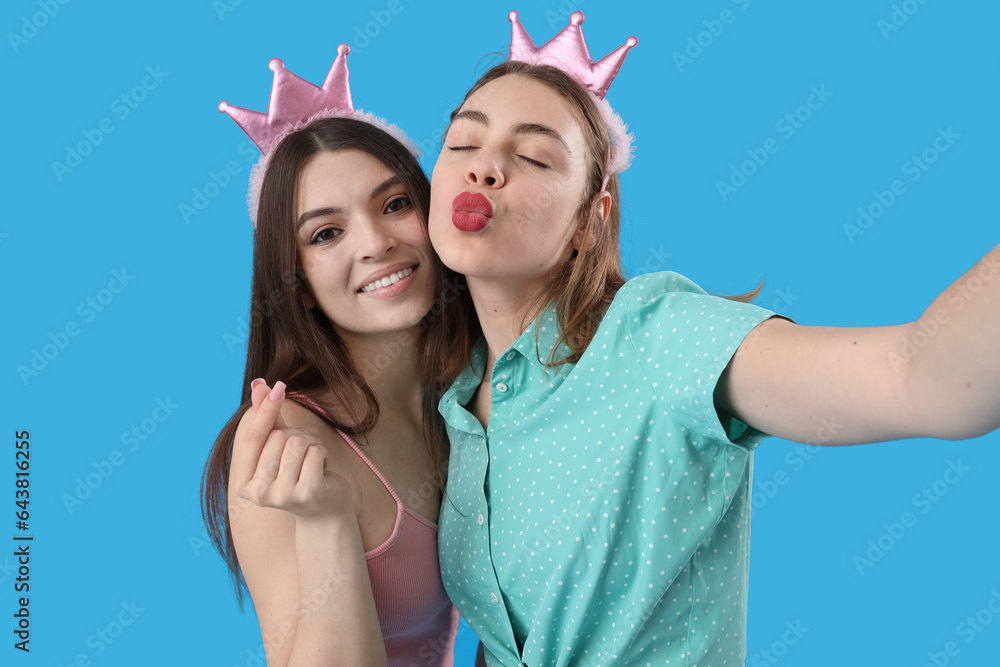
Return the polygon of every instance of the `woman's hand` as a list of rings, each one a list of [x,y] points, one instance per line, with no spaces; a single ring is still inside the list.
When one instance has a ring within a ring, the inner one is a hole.
[[[284,398],[285,384],[279,381],[272,390],[262,381],[255,381],[253,389],[254,413],[248,429],[237,435],[234,442],[231,475],[232,488],[237,495],[259,506],[281,509],[293,514],[297,520],[307,520],[355,516],[350,483],[341,476],[325,469],[327,453],[313,428],[289,428],[283,421],[280,413]]]
[[[273,391],[261,379],[252,384],[253,409],[244,413],[235,439],[230,463],[229,510],[233,542],[260,623],[261,635],[267,639],[267,665],[282,667],[301,667],[305,665],[388,665],[350,484],[344,477],[325,470],[328,452],[312,429],[288,427],[280,411],[295,425],[316,424],[294,402],[284,406],[284,385],[278,381]],[[332,444],[337,435],[326,432]]]

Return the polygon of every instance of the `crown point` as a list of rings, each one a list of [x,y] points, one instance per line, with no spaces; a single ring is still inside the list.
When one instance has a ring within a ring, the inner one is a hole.
[[[350,52],[350,45],[346,43],[342,43],[338,46],[337,51],[338,55],[347,56]]]
[[[273,58],[269,63],[268,67],[272,72],[276,72],[281,69],[284,69],[284,65],[283,61],[279,58]]]
[[[579,10],[572,12],[570,19],[570,24],[578,26],[584,22],[585,16],[583,12]]]
[[[638,39],[634,36],[630,36],[627,40],[626,42],[627,46],[631,48],[636,46],[638,43]]]
[[[218,104],[218,110],[221,112],[225,113],[228,109],[228,105],[226,101],[223,101]]]

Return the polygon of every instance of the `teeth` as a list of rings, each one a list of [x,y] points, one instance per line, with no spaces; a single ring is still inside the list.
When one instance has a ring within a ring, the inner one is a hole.
[[[363,292],[370,292],[396,283],[412,273],[412,268],[405,268],[405,269],[378,280],[371,282],[362,289]]]

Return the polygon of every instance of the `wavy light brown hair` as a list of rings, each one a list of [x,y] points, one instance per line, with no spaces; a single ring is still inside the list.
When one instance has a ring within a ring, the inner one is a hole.
[[[323,118],[286,137],[274,150],[262,183],[254,243],[248,349],[239,407],[220,432],[209,455],[201,483],[202,514],[211,540],[227,565],[241,610],[245,585],[234,548],[228,512],[228,484],[233,441],[240,420],[251,404],[249,382],[261,376],[271,385],[282,379],[288,391],[306,394],[333,415],[348,415],[335,427],[361,440],[373,428],[380,417],[376,398],[322,309],[307,309],[302,298],[306,285],[299,261],[294,223],[296,183],[303,164],[318,152],[354,148],[370,154],[399,176],[423,224],[427,224],[430,196],[429,182],[413,155],[395,138],[369,123],[350,118]],[[424,439],[443,490],[448,444],[436,403],[451,380],[457,358],[469,359],[469,334],[477,325],[464,279],[437,262],[433,268],[435,297],[431,310],[422,321],[423,343],[421,354]]]
[[[553,366],[577,362],[596,333],[607,309],[626,280],[622,266],[620,248],[620,189],[617,175],[610,175],[604,188],[612,197],[606,220],[602,221],[596,202],[607,174],[607,163],[612,147],[611,136],[592,95],[570,76],[557,68],[508,60],[488,70],[466,94],[461,105],[452,112],[451,119],[455,118],[471,95],[490,82],[507,75],[520,75],[544,84],[564,98],[578,115],[587,148],[588,177],[576,215],[585,223],[581,248],[556,274],[527,311],[525,326],[551,301],[555,304],[561,330],[560,337],[553,349],[553,354],[564,341],[571,353],[562,359],[549,358],[548,365]],[[752,292],[724,298],[746,302],[756,297],[762,287],[762,283]]]

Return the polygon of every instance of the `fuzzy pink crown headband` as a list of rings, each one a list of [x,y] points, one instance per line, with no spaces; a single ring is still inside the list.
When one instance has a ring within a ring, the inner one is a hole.
[[[251,171],[247,200],[251,219],[256,227],[258,204],[262,184],[271,153],[282,139],[317,119],[332,117],[349,117],[373,124],[399,140],[415,157],[420,156],[416,146],[399,128],[372,114],[354,108],[351,96],[346,56],[351,51],[348,44],[339,44],[337,56],[322,86],[318,87],[287,70],[280,58],[270,60],[269,67],[274,73],[267,114],[229,105],[224,101],[219,104],[219,111],[226,113],[238,124],[263,153]]]
[[[629,168],[634,150],[634,135],[628,132],[628,127],[605,99],[607,91],[620,69],[629,50],[639,42],[635,36],[629,37],[625,43],[597,62],[592,61],[581,28],[585,17],[583,11],[575,11],[571,14],[569,24],[559,33],[541,47],[537,47],[519,20],[516,10],[507,15],[512,25],[511,32],[510,60],[523,62],[533,65],[549,65],[557,68],[573,77],[592,94],[612,137],[613,147],[608,163],[608,174],[618,174]]]
[[[339,44],[337,56],[322,86],[318,87],[290,72],[277,57],[268,64],[274,74],[267,114],[229,105],[225,100],[218,105],[219,111],[227,113],[262,151],[262,156],[251,172],[247,200],[251,219],[256,227],[259,195],[271,152],[284,137],[317,119],[329,117],[349,117],[371,123],[398,139],[415,156],[420,156],[416,146],[399,128],[370,113],[354,109],[350,91],[346,55],[351,51],[348,44]],[[634,149],[634,138],[627,126],[604,98],[609,87],[619,71],[629,50],[639,42],[635,36],[596,63],[590,57],[581,27],[585,17],[581,10],[571,13],[569,25],[541,47],[537,47],[520,22],[516,10],[508,14],[511,25],[510,59],[534,65],[551,65],[570,75],[592,94],[611,135],[613,144],[608,161],[608,175],[621,173],[631,165]]]

